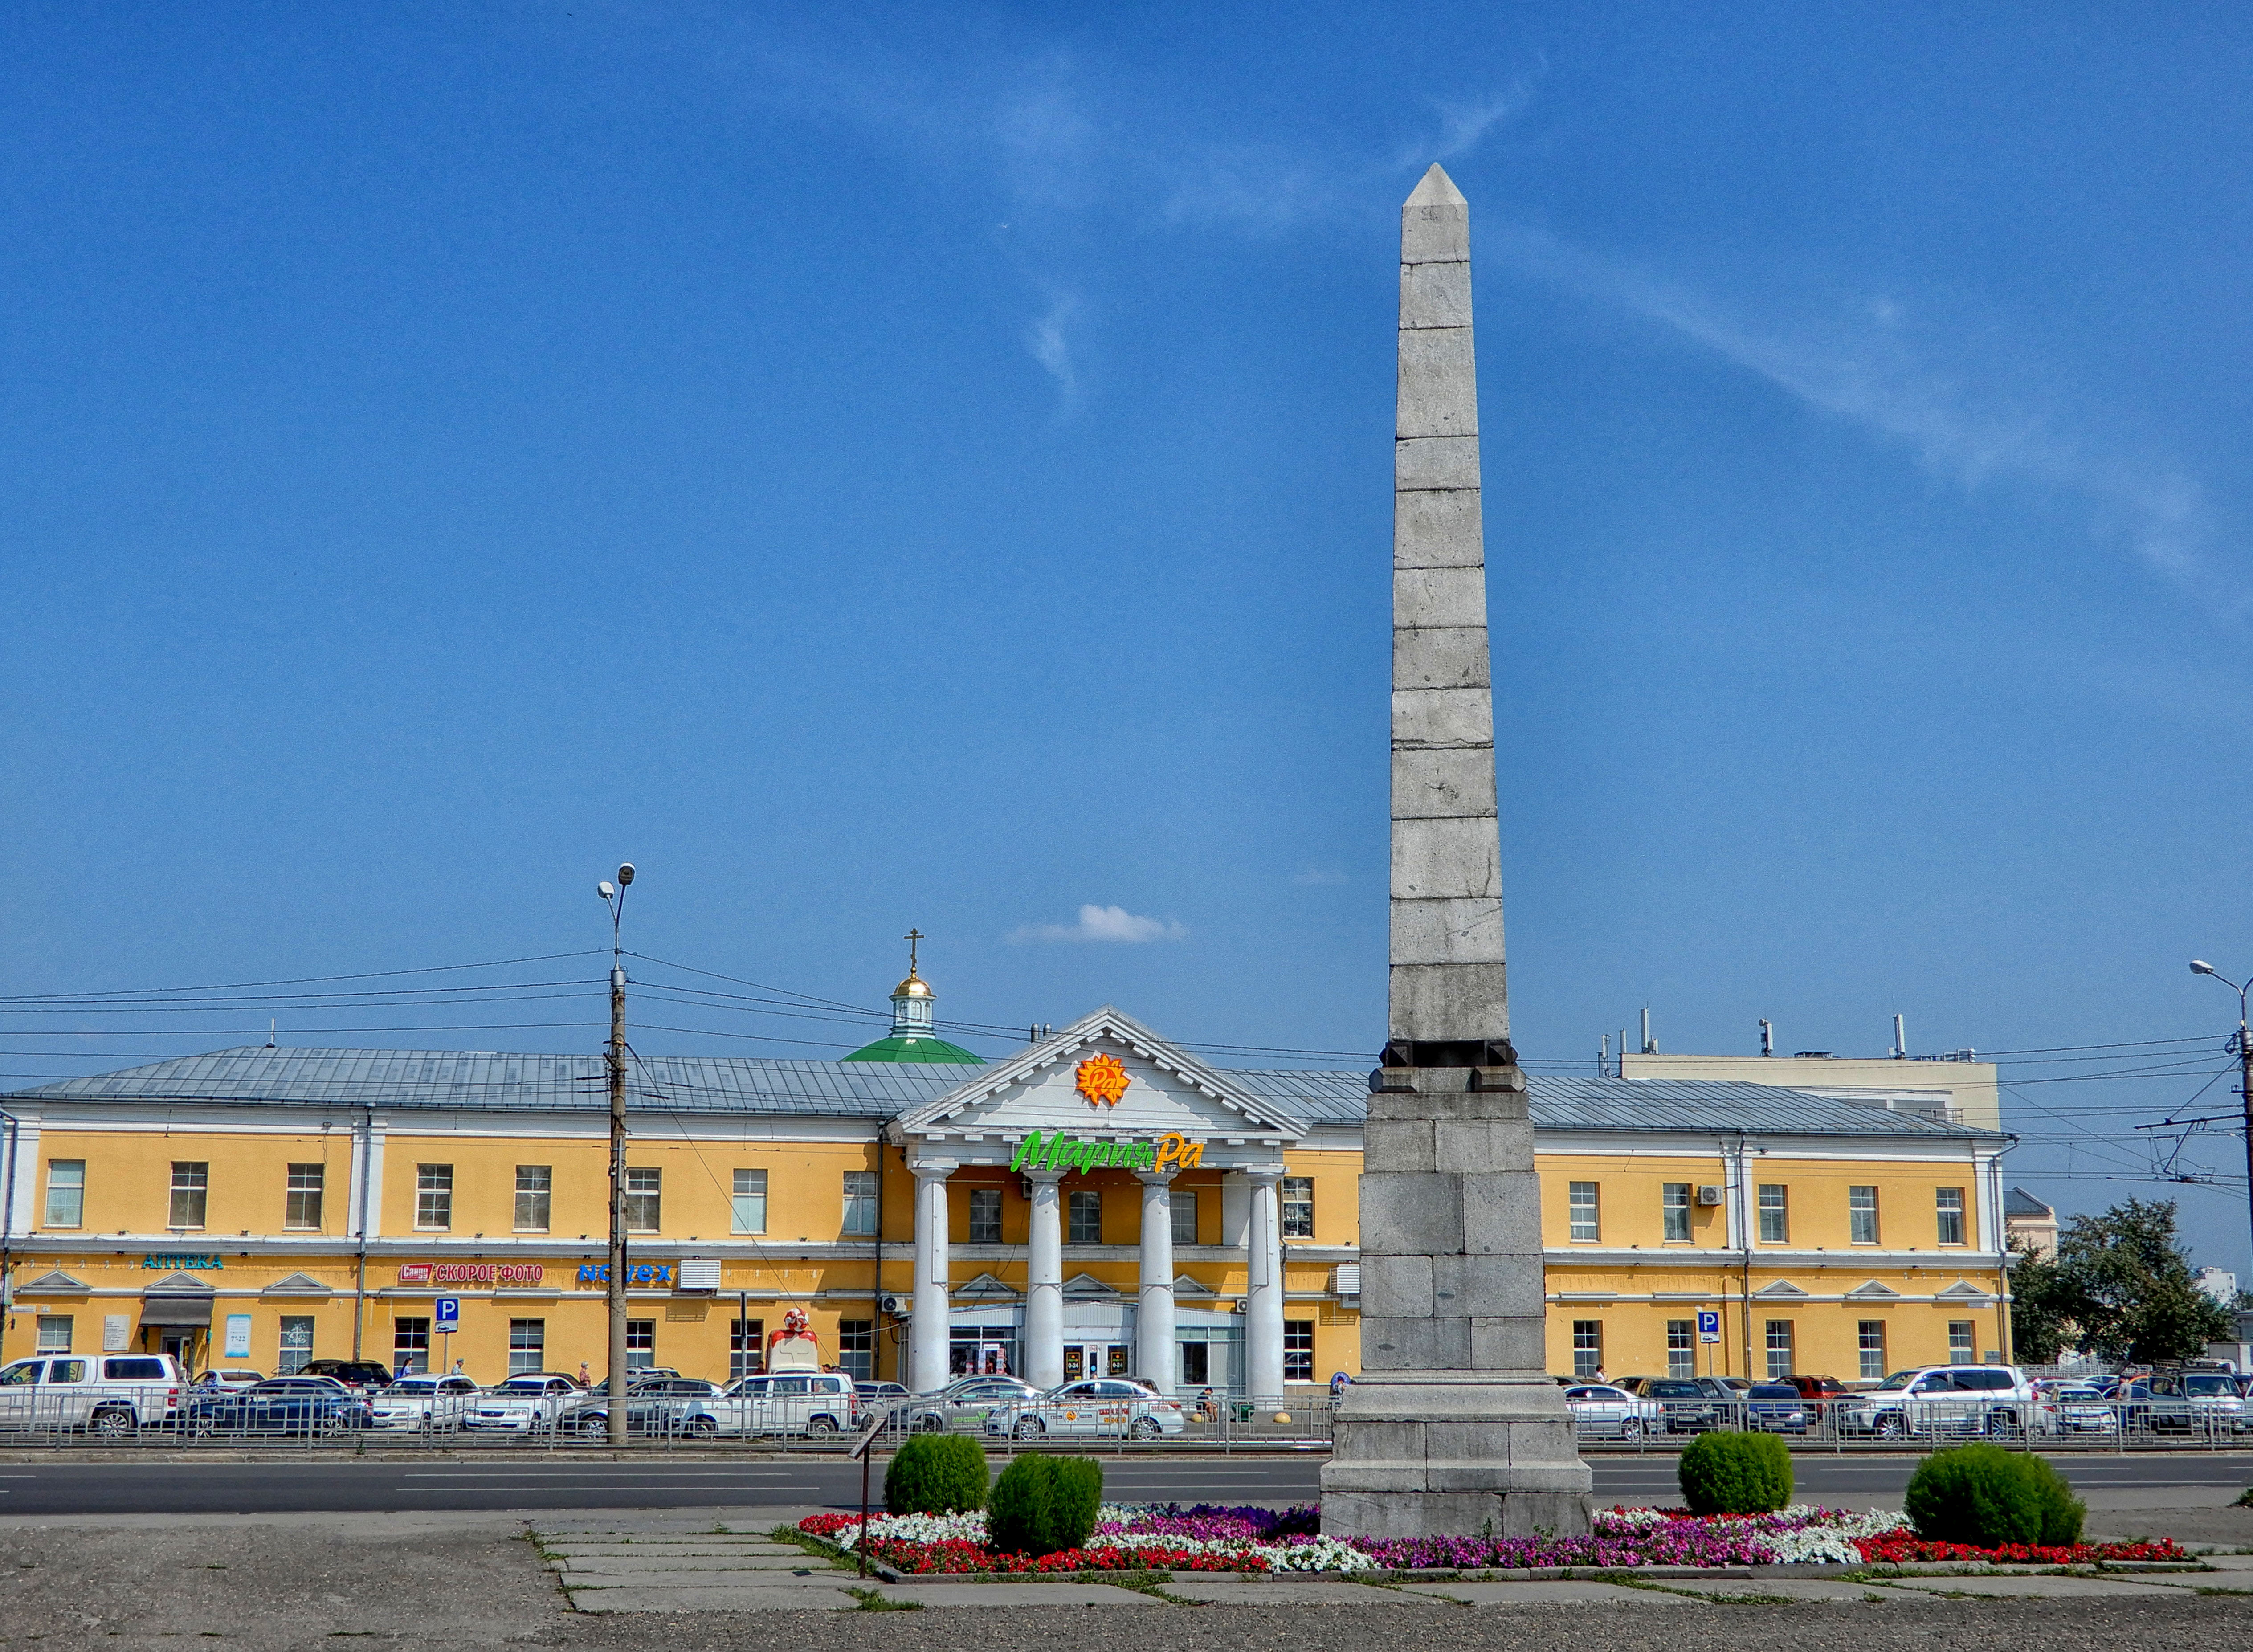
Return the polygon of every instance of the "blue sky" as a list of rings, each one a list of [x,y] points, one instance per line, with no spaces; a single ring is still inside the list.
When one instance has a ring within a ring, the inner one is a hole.
[[[1383,1020],[1387,544],[1397,206],[1434,157],[1472,199],[1514,1026],[1529,1058],[1579,1063],[1648,1003],[1666,1049],[1749,1052],[1765,1015],[1787,1048],[1880,1055],[1901,1012],[1914,1047],[2096,1056],[2012,1063],[2012,1176],[2075,1209],[2154,1189],[2137,1132],[2227,1066],[2228,995],[2183,961],[2249,972],[2248,568],[2250,24],[2231,7],[1743,7],[861,8],[846,23],[809,8],[572,5],[11,8],[0,21],[0,547],[12,594],[0,659],[9,993],[268,981],[574,952],[608,939],[593,880],[635,859],[628,944],[650,956],[837,1003],[879,1003],[914,924],[945,1014],[997,1028],[1066,1020],[1105,1000],[1203,1042],[1373,1054]],[[567,983],[390,1007],[322,999],[7,1018],[10,1074],[69,1073],[233,1042],[274,1014],[298,1042],[591,1049],[600,958],[394,982]],[[637,1009],[643,1049],[830,1056],[858,1026],[717,1000]],[[2239,1180],[2179,1188],[2201,1259],[2246,1265],[2242,1147],[2209,1128],[2180,1161]]]

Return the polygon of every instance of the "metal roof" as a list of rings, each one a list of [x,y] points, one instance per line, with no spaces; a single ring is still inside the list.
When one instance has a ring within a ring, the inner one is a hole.
[[[2005,1213],[2006,1216],[2043,1218],[2053,1217],[2055,1213],[2051,1206],[2019,1187],[2013,1186],[2005,1194]]]
[[[16,1103],[107,1101],[189,1105],[283,1105],[509,1112],[600,1110],[607,1106],[606,1067],[600,1056],[242,1047],[17,1090],[6,1097]],[[1530,1076],[1531,1116],[1541,1130],[1804,1134],[1995,1139],[1995,1133],[1810,1092],[1741,1082]],[[630,1072],[629,1105],[671,1112],[858,1118],[877,1122],[931,1100],[964,1080],[963,1064],[792,1061],[722,1056],[637,1056]],[[1364,1070],[1290,1070],[1221,1069],[1233,1084],[1319,1126],[1358,1128],[1365,1109],[1368,1080]]]

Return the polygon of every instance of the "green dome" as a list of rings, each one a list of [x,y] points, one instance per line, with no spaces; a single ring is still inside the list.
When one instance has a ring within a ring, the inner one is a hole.
[[[936,1064],[940,1063],[983,1064],[983,1058],[946,1041],[927,1035],[906,1035],[893,1033],[840,1059],[846,1061]]]

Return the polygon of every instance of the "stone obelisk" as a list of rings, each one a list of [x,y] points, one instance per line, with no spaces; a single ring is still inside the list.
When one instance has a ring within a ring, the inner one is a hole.
[[[1334,1454],[1322,1477],[1325,1534],[1393,1536],[1587,1531],[1592,1488],[1559,1389],[1545,1374],[1545,1293],[1539,1196],[1525,1084],[1508,1035],[1471,303],[1468,203],[1436,164],[1404,205],[1400,273],[1394,559],[1389,1037],[1371,1084],[1360,1194],[1363,1372],[1337,1412]]]

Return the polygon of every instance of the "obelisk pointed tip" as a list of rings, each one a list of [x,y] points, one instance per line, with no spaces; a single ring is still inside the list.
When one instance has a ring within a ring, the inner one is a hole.
[[[1431,165],[1405,204],[1409,208],[1430,206],[1467,206],[1467,200],[1440,165],[1435,162]]]

